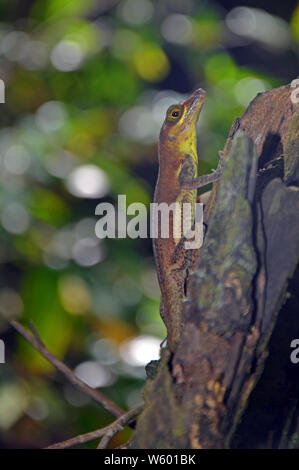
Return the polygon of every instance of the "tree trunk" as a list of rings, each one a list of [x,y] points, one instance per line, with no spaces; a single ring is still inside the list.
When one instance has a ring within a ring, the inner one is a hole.
[[[223,177],[213,188],[209,206],[206,211],[208,226],[197,269],[188,279],[189,301],[184,304],[184,329],[180,343],[172,355],[164,349],[156,376],[148,379],[144,391],[145,407],[130,445],[135,448],[208,448],[245,447],[299,447],[299,367],[290,361],[292,339],[299,338],[299,271],[296,267],[299,261],[299,105],[292,103],[290,85],[257,95],[241,118],[235,120],[225,146],[226,164]]]

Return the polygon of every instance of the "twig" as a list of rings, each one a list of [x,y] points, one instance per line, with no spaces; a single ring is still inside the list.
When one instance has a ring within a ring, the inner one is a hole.
[[[49,351],[42,341],[34,325],[30,321],[29,325],[32,332],[31,333],[17,321],[11,319],[10,324],[37,350],[59,371],[76,387],[95,401],[102,406],[113,415],[120,418],[125,412],[116,404],[99,391],[92,388],[85,383],[75,375],[73,371]]]
[[[106,449],[108,446],[110,442],[115,433],[112,435],[109,434],[111,433],[104,435],[97,447],[97,449]]]
[[[114,435],[123,430],[123,428],[120,424],[119,427],[114,429],[113,429],[105,435],[103,437],[97,447],[97,449],[106,449],[108,446],[111,440],[114,436]]]
[[[109,443],[112,437],[117,433],[122,430],[125,425],[129,425],[142,411],[144,406],[140,405],[124,414],[119,418],[115,421],[109,425],[103,428],[84,434],[75,437],[52,445],[46,448],[49,449],[63,449],[68,448],[94,440],[102,436],[102,440],[98,448],[105,448]]]

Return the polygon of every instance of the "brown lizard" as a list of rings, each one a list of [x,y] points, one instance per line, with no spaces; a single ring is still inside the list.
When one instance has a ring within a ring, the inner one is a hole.
[[[219,179],[223,170],[223,153],[219,152],[220,159],[216,170],[210,174],[198,176],[198,160],[196,140],[196,126],[200,112],[204,103],[206,92],[202,89],[198,89],[186,100],[169,107],[160,134],[158,147],[159,159],[159,172],[154,197],[154,202],[159,204],[164,203],[170,205],[176,202],[180,204],[187,202],[191,203],[194,208],[197,201],[197,188],[204,186]],[[185,298],[185,284],[188,273],[195,265],[198,254],[198,249],[185,249],[184,238],[175,238],[173,234],[174,216],[170,210],[169,217],[169,238],[161,238],[161,221],[158,225],[158,237],[153,239],[153,247],[162,299],[160,307],[161,316],[167,327],[167,346],[171,352],[179,340],[182,327],[182,303]],[[194,222],[194,210],[192,210],[191,217]]]

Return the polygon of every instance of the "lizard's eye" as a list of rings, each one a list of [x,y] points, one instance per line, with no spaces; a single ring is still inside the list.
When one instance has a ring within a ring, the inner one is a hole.
[[[174,105],[170,107],[167,112],[167,120],[171,122],[177,121],[182,115],[182,107],[178,105]]]

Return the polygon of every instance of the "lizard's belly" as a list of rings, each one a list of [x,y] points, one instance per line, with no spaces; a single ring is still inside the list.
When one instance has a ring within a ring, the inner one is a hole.
[[[194,223],[195,213],[195,207],[197,192],[196,190],[182,190],[180,195],[177,199],[176,203],[177,210],[174,217],[173,222],[173,229],[175,244],[179,243],[179,242],[192,228]]]
[[[197,191],[195,190],[182,190],[176,201],[176,210],[168,212],[168,217],[160,217],[158,220],[158,237],[153,239],[153,245],[154,255],[158,272],[158,277],[161,289],[163,291],[163,286],[172,268],[174,254],[177,246],[184,236],[184,229],[189,230],[193,227],[194,221],[195,206]],[[168,225],[168,235],[166,238],[162,237],[162,223]]]

